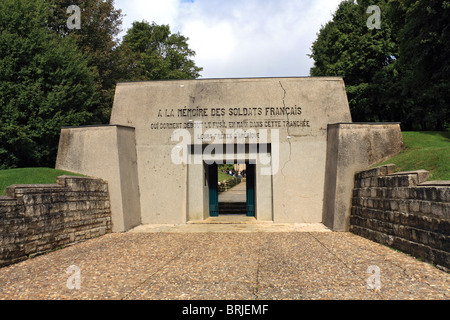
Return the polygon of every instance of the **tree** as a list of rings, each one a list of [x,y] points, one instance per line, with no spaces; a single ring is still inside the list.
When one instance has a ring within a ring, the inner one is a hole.
[[[395,8],[397,17],[401,17],[401,23],[397,30],[401,40],[399,48],[400,53],[399,64],[399,69],[401,73],[401,84],[402,94],[405,98],[406,113],[403,121],[407,129],[427,130],[432,129],[443,130],[450,125],[450,27],[450,1],[434,0],[403,0]]]
[[[48,6],[44,0],[1,0],[0,5],[0,168],[35,166],[54,166],[61,126],[85,125],[92,122],[95,110],[99,103],[94,71],[87,65],[85,56],[80,53],[73,39],[59,37],[49,31],[47,26]]]
[[[191,57],[195,56],[195,52],[189,48],[186,37],[179,34],[171,34],[169,25],[158,25],[154,23],[150,24],[147,22],[143,21],[141,22],[134,22],[132,26],[128,31],[124,38],[119,50],[123,57],[131,57],[127,60],[121,60],[126,64],[121,68],[129,73],[127,78],[125,75],[123,80],[157,80],[180,79],[194,79],[200,76],[199,72],[203,69],[196,66]]]
[[[97,83],[101,97],[94,121],[98,123],[109,123],[110,114],[112,106],[117,78],[124,72],[118,69],[120,66],[119,60],[121,59],[117,50],[119,43],[118,35],[121,31],[122,20],[123,16],[120,10],[114,8],[114,0],[77,0],[75,4],[73,0],[50,0],[50,8],[48,24],[50,28],[56,32],[60,37],[73,37],[81,51],[87,55],[88,66],[96,68],[97,74]],[[69,16],[66,9],[73,4],[79,6],[81,10],[81,29],[69,29],[67,25],[67,20]]]
[[[358,121],[376,121],[391,120],[392,114],[390,110],[390,105],[386,105],[385,101],[390,98],[394,90],[385,85],[388,80],[395,76],[392,67],[398,55],[398,47],[393,36],[390,22],[386,19],[382,19],[382,28],[370,30],[367,26],[367,20],[369,16],[366,11],[369,5],[379,5],[383,12],[387,12],[387,1],[383,0],[373,1],[362,0],[356,2],[347,0],[342,2],[339,6],[331,21],[324,26],[320,31],[317,39],[313,44],[310,57],[314,59],[314,65],[310,72],[312,76],[340,76],[344,78],[353,120]]]
[[[404,130],[443,130],[450,125],[450,81],[448,76],[450,69],[450,28],[448,22],[450,18],[450,1],[434,0],[369,0],[347,1],[342,2],[330,22],[321,29],[317,39],[313,44],[311,57],[316,61],[310,75],[317,76],[342,76],[345,81],[353,118],[356,121],[400,121]],[[379,5],[382,13],[382,25],[380,30],[369,30],[366,25],[366,9],[372,4]]]

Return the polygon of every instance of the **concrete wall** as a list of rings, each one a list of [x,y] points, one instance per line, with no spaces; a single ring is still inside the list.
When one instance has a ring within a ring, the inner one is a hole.
[[[111,215],[108,191],[108,186],[104,181],[81,177],[60,176],[57,180],[57,184],[51,185],[17,185],[11,186],[6,189],[7,196],[0,196],[0,266],[8,265],[57,248],[103,235],[111,230]]]
[[[392,173],[395,166],[391,165],[360,172],[355,175],[355,183],[353,193],[353,200],[350,231],[356,234],[397,249],[432,263],[450,269],[450,181],[427,181],[429,173],[423,170],[408,172]]]
[[[334,231],[348,231],[351,206],[352,193],[354,182],[354,176],[356,172],[364,170],[377,163],[385,160],[399,153],[403,147],[403,141],[399,124],[369,123],[340,123],[328,125],[327,153],[323,203],[323,223],[329,228]]]
[[[188,182],[188,197],[186,205],[187,206],[188,216],[186,217],[186,221],[200,221],[205,219],[205,216],[209,216],[208,202],[209,204],[208,191],[206,172],[207,168],[202,164],[197,165],[189,165],[188,176],[187,180]],[[190,189],[193,192],[189,192]],[[198,190],[202,190],[199,193]]]
[[[333,77],[309,78],[264,78],[158,81],[123,83],[117,85],[110,126],[62,129],[56,168],[102,178],[110,183],[113,228],[115,232],[125,231],[139,224],[183,224],[188,221],[205,219],[208,215],[208,191],[205,161],[209,158],[228,162],[256,160],[256,218],[281,223],[323,223],[334,231],[348,231],[354,173],[400,152],[403,143],[399,124],[352,124],[343,79]],[[217,149],[214,155],[204,156],[207,149],[225,146],[245,145],[247,149],[230,155]],[[266,135],[266,140],[259,138],[257,142],[246,136],[242,140],[233,135],[237,130]],[[191,161],[176,163],[172,156],[180,151]],[[248,147],[263,142],[269,147],[253,151]]]
[[[276,222],[322,222],[322,213],[327,145],[327,124],[352,121],[342,78],[325,78],[275,78],[188,80],[121,83],[117,85],[111,120],[111,124],[135,127],[137,160],[138,165],[142,223],[185,223],[190,214],[187,210],[196,210],[195,216],[199,216],[202,211],[199,205],[190,202],[205,199],[202,164],[174,164],[171,158],[172,151],[179,141],[172,141],[171,136],[175,129],[187,129],[192,138],[190,144],[210,145],[218,141],[202,138],[195,142],[198,132],[190,125],[200,121],[203,127],[200,134],[212,129],[224,134],[233,129],[250,130],[267,130],[268,142],[272,144],[271,176],[257,180],[261,182],[256,187],[257,210],[264,208],[264,219],[269,217]],[[271,109],[278,110],[286,107],[302,111],[286,115],[271,113]],[[207,113],[185,116],[181,112],[185,109],[205,109]],[[274,152],[275,141],[270,140],[276,130],[278,149]],[[294,122],[301,125],[285,125]],[[237,143],[236,139],[232,140],[229,144]],[[223,109],[223,113],[213,113]],[[250,155],[239,155],[246,158]]]
[[[134,128],[119,126],[91,126],[93,127],[63,128],[61,132],[58,153],[55,169],[59,169],[103,179],[109,183],[109,190],[111,198],[112,226],[113,232],[123,232],[141,224],[141,219],[139,187],[138,183],[137,160],[135,146],[135,137]]]
[[[255,186],[256,202],[255,200],[256,219],[259,221],[274,221],[273,195],[272,175],[262,175],[261,172],[262,167],[265,167],[265,169],[271,169],[270,166],[261,166],[257,164],[256,167]]]

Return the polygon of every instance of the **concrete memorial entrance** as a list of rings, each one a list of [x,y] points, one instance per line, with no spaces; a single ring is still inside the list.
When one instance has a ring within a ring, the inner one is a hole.
[[[217,163],[234,163],[243,162],[247,163],[246,214],[260,221],[272,221],[276,223],[323,223],[332,230],[343,231],[348,229],[354,173],[398,152],[403,147],[399,124],[356,124],[352,122],[343,80],[339,78],[327,77],[323,78],[269,78],[186,80],[121,83],[117,85],[110,126],[62,128],[56,167],[104,179],[108,182],[111,201],[113,231],[119,232],[128,230],[140,224],[182,224],[192,221],[201,221],[219,214],[217,183]]]

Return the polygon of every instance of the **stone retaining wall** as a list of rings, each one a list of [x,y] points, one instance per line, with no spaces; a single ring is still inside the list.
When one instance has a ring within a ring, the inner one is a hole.
[[[4,266],[21,261],[30,257],[50,251],[63,246],[90,239],[111,232],[111,211],[107,183],[101,180],[83,177],[62,176],[57,178],[57,184],[41,185],[13,185],[6,189],[6,196],[0,196],[0,266]]]
[[[423,170],[393,173],[394,165],[388,165],[360,172],[355,175],[355,187],[353,193],[352,206],[350,220],[350,231],[356,234],[399,250],[434,264],[450,269],[450,181],[427,181],[430,172]]]

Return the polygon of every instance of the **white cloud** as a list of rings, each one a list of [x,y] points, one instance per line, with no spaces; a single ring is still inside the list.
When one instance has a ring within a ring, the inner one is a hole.
[[[179,10],[180,2],[179,0],[115,0],[115,8],[121,9],[123,14],[126,15],[123,20],[123,28],[125,32],[132,24],[135,21],[140,21],[145,20],[151,23],[153,21],[158,24],[168,24],[172,25],[174,23]]]
[[[172,32],[178,32],[189,38],[190,48],[196,51],[196,65],[203,67],[202,78],[297,76],[307,76],[313,62],[307,56],[321,26],[331,19],[332,14],[341,0],[237,0],[196,0],[192,3],[179,0],[116,0],[116,6],[129,16],[124,19],[124,29],[129,28],[134,20],[154,21],[158,24],[170,24]]]

